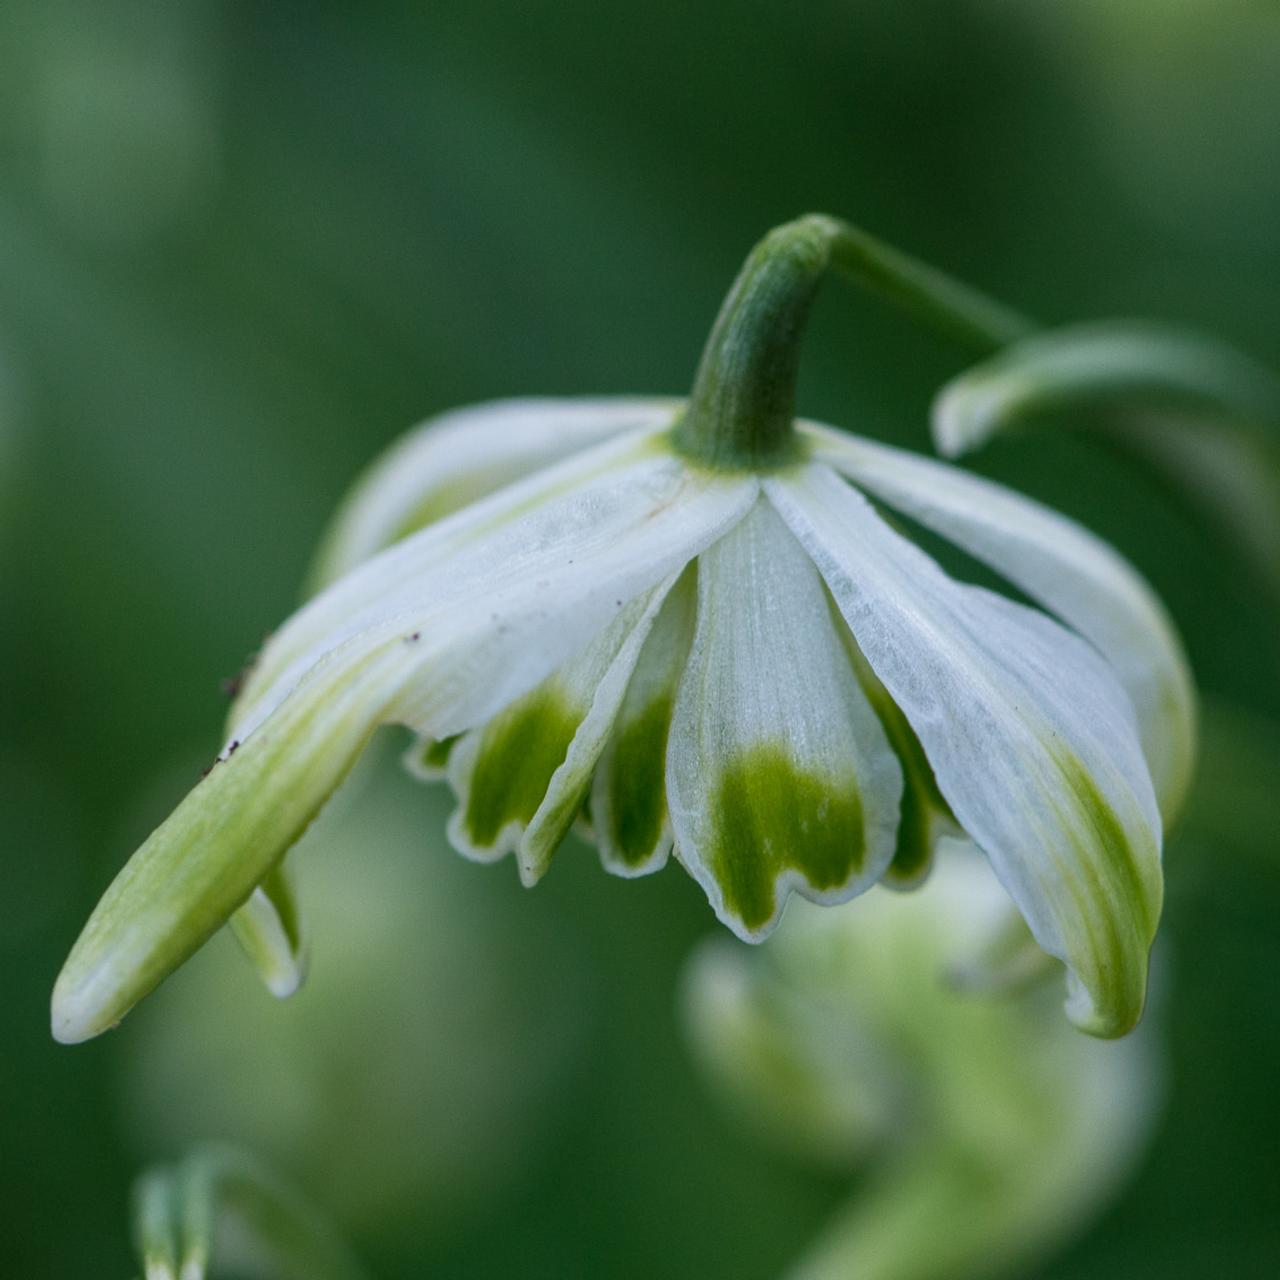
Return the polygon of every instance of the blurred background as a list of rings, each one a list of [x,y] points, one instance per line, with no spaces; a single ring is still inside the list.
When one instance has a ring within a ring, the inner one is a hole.
[[[9,0],[0,10],[0,1057],[0,1254],[11,1274],[63,1278],[128,1275],[127,1185],[142,1163],[198,1137],[231,1137],[271,1158],[332,1214],[379,1276],[775,1277],[848,1194],[849,1178],[808,1168],[737,1127],[696,1073],[674,1012],[681,961],[715,925],[700,891],[676,870],[633,884],[605,877],[584,847],[569,845],[536,893],[520,891],[512,865],[469,866],[443,845],[447,797],[400,774],[389,734],[301,851],[303,902],[315,924],[313,976],[295,1002],[276,1004],[222,937],[115,1034],[69,1050],[48,1038],[47,996],[66,949],[116,868],[189,787],[217,746],[224,707],[218,684],[291,608],[323,522],[357,469],[415,420],[455,404],[515,393],[683,392],[722,294],[751,243],[771,225],[812,208],[844,216],[1050,322],[1116,314],[1158,316],[1211,330],[1280,365],[1280,5],[1266,0],[826,0],[786,7],[755,0],[495,0],[466,5]],[[1166,1115],[1133,1180],[1094,1228],[1034,1273],[1045,1278],[1280,1274],[1280,941],[1280,624],[1249,580],[1147,476],[1080,439],[1043,435],[993,446],[974,465],[1080,518],[1119,545],[1150,577],[1177,616],[1210,708],[1200,802],[1167,848]],[[819,299],[800,392],[804,412],[879,438],[926,449],[928,400],[966,354],[835,284]]]

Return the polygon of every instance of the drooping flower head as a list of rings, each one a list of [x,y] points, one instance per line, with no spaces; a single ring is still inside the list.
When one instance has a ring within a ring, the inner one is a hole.
[[[588,831],[607,870],[630,877],[659,869],[673,851],[731,930],[755,942],[772,931],[792,890],[818,903],[842,902],[880,881],[909,888],[925,876],[937,836],[960,829],[984,850],[1043,948],[1068,965],[1070,1017],[1094,1034],[1119,1035],[1139,1018],[1161,896],[1161,815],[1178,807],[1191,765],[1193,697],[1179,645],[1156,598],[1122,557],[1075,524],[986,480],[793,417],[799,337],[812,295],[827,269],[838,268],[992,346],[1020,329],[1002,310],[828,217],[812,216],[773,231],[753,252],[719,314],[688,401],[512,402],[471,409],[420,429],[372,471],[345,506],[320,558],[321,591],[276,632],[242,687],[219,762],[117,876],[78,941],[54,991],[54,1034],[71,1042],[106,1030],[233,914],[281,992],[297,980],[286,961],[298,944],[284,857],[384,722],[411,728],[416,768],[446,774],[459,799],[448,835],[463,854],[486,861],[514,851],[525,884],[537,882],[571,827]],[[881,505],[950,539],[1041,607],[954,580],[880,513]]]

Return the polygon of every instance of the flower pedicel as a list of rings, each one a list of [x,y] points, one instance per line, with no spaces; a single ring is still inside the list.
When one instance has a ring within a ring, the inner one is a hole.
[[[571,826],[586,828],[608,870],[627,877],[658,870],[673,851],[733,932],[755,942],[772,931],[792,890],[818,903],[841,903],[880,881],[909,888],[925,875],[937,836],[962,830],[984,851],[1042,947],[1067,965],[1070,1018],[1095,1035],[1121,1035],[1139,1019],[1160,906],[1162,825],[1181,804],[1193,756],[1194,695],[1178,641],[1150,588],[1116,552],[1070,521],[987,480],[793,417],[800,334],[816,287],[829,268],[853,277],[991,351],[1023,330],[1004,310],[832,218],[814,215],[776,229],[754,249],[720,312],[688,401],[518,401],[478,407],[421,428],[369,474],[346,505],[320,559],[324,588],[279,629],[244,682],[218,763],[120,871],[78,939],[53,992],[53,1034],[74,1043],[108,1029],[233,915],[278,991],[291,989],[296,930],[283,859],[384,722],[412,728],[416,768],[446,774],[460,801],[448,834],[461,853],[486,862],[514,851],[523,882],[536,883]],[[995,571],[1045,611],[955,580],[878,513],[872,499],[940,534]]]

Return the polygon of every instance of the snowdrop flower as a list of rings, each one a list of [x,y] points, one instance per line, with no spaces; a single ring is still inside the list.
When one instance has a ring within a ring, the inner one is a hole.
[[[851,1193],[799,1259],[783,1271],[789,1280],[956,1280],[1023,1274],[1082,1227],[1117,1192],[1150,1137],[1161,1099],[1160,1062],[1152,1026],[1116,1045],[1080,1037],[1056,1014],[1054,992],[1038,977],[1007,984],[1008,967],[988,968],[1008,936],[1008,899],[978,854],[964,846],[944,848],[927,887],[909,896],[874,892],[838,911],[790,911],[771,946],[751,951],[723,938],[702,943],[685,970],[684,1010],[687,1035],[712,1088],[738,1117],[791,1155],[832,1172],[860,1173]],[[955,974],[980,969],[1003,983],[977,993],[956,984]]]
[[[514,402],[466,411],[412,436],[355,491],[321,557],[326,586],[273,636],[240,692],[228,741],[212,770],[117,876],[72,951],[54,992],[54,1035],[75,1042],[105,1031],[247,901],[246,933],[263,939],[274,922],[287,950],[293,910],[279,862],[346,775],[379,724],[402,723],[418,735],[421,767],[445,771],[459,801],[448,834],[466,856],[489,861],[514,851],[523,882],[535,884],[574,823],[587,827],[607,870],[628,877],[658,870],[673,852],[732,931],[755,942],[771,932],[793,890],[818,903],[841,903],[880,881],[907,887],[923,878],[938,834],[960,828],[984,850],[1043,947],[1069,966],[1069,1016],[1094,1034],[1120,1035],[1138,1020],[1161,899],[1161,816],[1179,805],[1192,753],[1192,689],[1178,643],[1153,593],[1115,552],[1071,522],[1001,488],[943,465],[793,418],[800,335],[811,298],[828,268],[844,272],[989,350],[1023,332],[1008,312],[831,218],[813,215],[775,230],[752,252],[717,318],[688,401]],[[941,534],[993,568],[1043,610],[955,580],[879,513],[879,503]]]

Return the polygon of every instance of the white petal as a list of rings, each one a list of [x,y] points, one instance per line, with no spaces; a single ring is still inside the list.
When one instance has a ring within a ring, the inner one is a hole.
[[[621,434],[659,426],[674,415],[680,401],[618,397],[597,399],[522,398],[471,406],[432,418],[398,440],[357,480],[329,526],[309,577],[312,592],[320,590],[392,543],[500,489],[577,452]],[[287,965],[287,941],[267,895],[256,893],[232,919],[238,936],[256,965],[261,960],[263,977],[274,994],[301,984],[303,970]],[[442,746],[423,739],[406,752],[405,765],[424,781],[444,777]],[[230,737],[248,704],[247,698],[234,708]],[[279,661],[285,645],[282,638],[266,661]],[[262,688],[260,671],[254,688]]]
[[[759,940],[774,927],[791,889],[822,903],[844,901],[877,881],[893,856],[902,790],[901,768],[852,668],[822,583],[810,559],[768,505],[762,502],[733,530],[699,557],[697,626],[686,672],[679,688],[670,736],[666,786],[678,856],[706,891],[719,917],[744,939]]]
[[[680,401],[618,397],[595,399],[521,398],[470,406],[434,417],[397,440],[363,473],[342,503],[325,536],[311,574],[313,589],[320,589],[396,541],[525,476],[611,437],[642,428],[656,428],[673,417]]]
[[[449,824],[450,840],[460,852],[483,862],[517,850],[522,881],[529,887],[541,877],[585,802],[594,766],[610,732],[641,649],[665,597],[675,581],[675,576],[634,600],[584,650],[488,722],[464,735],[450,755],[449,778],[460,802]]]
[[[668,741],[677,692],[691,648],[696,612],[696,566],[690,566],[667,596],[644,645],[614,724],[612,735],[599,760],[591,791],[591,833],[606,871],[627,878],[651,873],[664,867],[673,845],[665,783]]]
[[[286,998],[297,991],[305,979],[309,962],[306,936],[296,898],[293,870],[286,857],[276,864],[232,917],[231,923],[238,941],[268,990],[278,998]]]
[[[816,447],[815,454],[885,502],[948,539],[994,569],[1093,643],[1111,663],[1137,710],[1143,745],[1167,822],[1181,807],[1189,784],[1195,751],[1195,700],[1193,684],[1181,645],[1163,606],[1140,574],[1115,550],[1077,523],[1004,487],[940,462],[809,424],[804,430]]]
[[[386,708],[399,681],[409,672],[412,655],[405,646],[348,647],[317,666],[260,733],[226,751],[212,770],[130,859],[98,904],[72,950],[54,987],[52,1014],[54,1037],[71,1044],[104,1032],[199,947],[254,890],[282,854],[303,832],[351,767]]]
[[[425,567],[353,636],[343,627],[298,676],[289,676],[252,708],[217,766],[139,850],[108,889],[72,952],[55,989],[53,1017],[58,1039],[81,1040],[105,1030],[197,948],[251,892],[304,829],[349,770],[378,723],[400,722],[433,737],[447,737],[494,714],[580,650],[636,597],[672,575],[746,513],[759,491],[755,480],[695,473],[650,449],[647,457],[542,505],[459,553],[455,563]],[[382,573],[375,560],[355,572]]]
[[[1109,667],[1089,645],[1046,616],[989,592],[953,582],[922,552],[888,527],[861,496],[825,466],[815,464],[765,482],[767,493],[816,562],[862,650],[917,732],[944,796],[967,833],[983,848],[1044,949],[1064,960],[1072,973],[1068,1014],[1083,1028],[1102,1035],[1122,1034],[1140,1017],[1145,991],[1147,956],[1161,907],[1160,820],[1130,705]]]
[[[421,530],[361,564],[298,610],[270,639],[247,676],[232,712],[232,735],[250,719],[251,710],[270,690],[277,701],[326,648],[387,616],[393,610],[435,601],[442,605],[475,591],[494,588],[520,573],[523,562],[518,555],[504,577],[501,561],[491,554],[484,568],[489,576],[479,581],[465,551],[482,556],[500,531],[523,530],[523,520],[543,509],[553,512],[550,524],[545,519],[541,527],[553,536],[555,520],[589,522],[591,496],[629,484],[638,485],[643,503],[645,486],[669,480],[675,461],[657,434],[640,431],[612,441],[547,468]],[[512,547],[510,537],[502,553]]]

